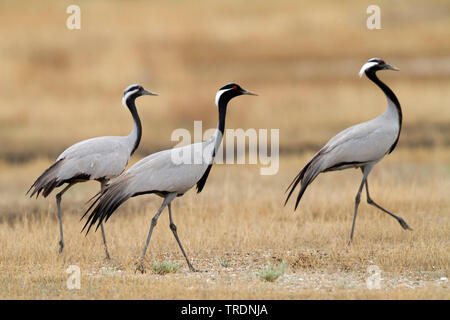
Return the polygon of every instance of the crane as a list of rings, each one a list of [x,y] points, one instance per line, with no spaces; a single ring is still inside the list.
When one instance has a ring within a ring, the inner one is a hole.
[[[353,219],[349,243],[352,241],[361,192],[364,186],[366,187],[367,202],[396,219],[404,230],[412,230],[402,218],[385,209],[376,203],[369,195],[368,176],[375,164],[379,162],[383,157],[394,150],[398,142],[402,125],[402,110],[399,102],[392,90],[377,77],[376,72],[382,70],[399,70],[379,58],[371,58],[363,65],[359,73],[360,78],[364,74],[380,88],[386,96],[388,105],[386,111],[375,119],[349,127],[335,136],[323,147],[318,151],[293,180],[286,191],[290,190],[286,199],[285,206],[299,182],[301,186],[296,200],[295,211],[307,188],[320,173],[351,168],[358,168],[362,170],[363,177],[356,196]]]
[[[226,114],[228,102],[233,98],[242,95],[256,95],[251,92],[242,88],[237,83],[230,83],[220,88],[216,95],[215,102],[218,109],[219,120],[217,128],[214,134],[209,140],[163,151],[152,154],[142,159],[117,178],[111,181],[99,194],[88,209],[85,215],[92,209],[83,230],[87,227],[86,235],[97,222],[96,231],[103,221],[107,221],[119,206],[130,198],[145,194],[154,194],[163,198],[162,204],[152,219],[145,245],[137,265],[137,271],[144,273],[145,269],[143,262],[151,237],[153,230],[162,211],[167,205],[169,213],[170,227],[191,272],[200,271],[193,267],[186,254],[177,233],[177,228],[173,221],[172,215],[171,204],[174,199],[183,195],[196,184],[198,193],[202,191],[212,167],[215,155],[221,143],[224,131]],[[178,161],[182,158],[189,161]],[[190,157],[185,157],[186,153]]]
[[[42,191],[43,197],[47,197],[54,189],[66,184],[62,191],[56,194],[56,199],[58,214],[60,234],[59,249],[59,253],[63,253],[64,243],[61,204],[62,195],[76,183],[92,180],[99,181],[102,191],[105,187],[106,183],[111,179],[120,175],[124,170],[131,156],[137,148],[140,142],[142,134],[142,127],[135,103],[136,98],[145,95],[157,95],[156,93],[146,90],[140,84],[134,84],[127,87],[124,92],[122,100],[122,104],[129,109],[132,116],[134,125],[131,133],[127,136],[106,136],[93,138],[79,142],[71,146],[61,153],[53,164],[40,175],[28,190],[27,194],[32,190],[30,197],[36,194],[36,199]],[[101,227],[103,240],[107,259],[110,259],[103,224]]]

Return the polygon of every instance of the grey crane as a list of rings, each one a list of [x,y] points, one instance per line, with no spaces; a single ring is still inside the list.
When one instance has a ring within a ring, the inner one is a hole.
[[[399,70],[386,63],[381,58],[371,58],[363,65],[359,73],[360,77],[364,74],[380,88],[386,96],[388,104],[386,111],[375,119],[349,127],[335,136],[322,148],[316,153],[294,179],[286,191],[290,189],[285,205],[298,184],[302,183],[295,204],[296,209],[306,189],[319,173],[350,168],[360,168],[364,174],[355,199],[354,213],[349,243],[352,241],[358,207],[360,202],[360,194],[365,184],[366,190],[367,202],[396,219],[405,230],[412,230],[405,221],[400,217],[385,209],[372,200],[369,194],[367,178],[374,165],[395,149],[399,139],[402,123],[402,110],[399,102],[393,91],[376,76],[376,72],[380,70]]]
[[[130,110],[134,123],[132,131],[128,136],[106,136],[89,139],[77,143],[71,146],[58,156],[55,162],[39,176],[27,192],[27,194],[33,189],[30,197],[36,194],[36,199],[42,191],[43,197],[47,197],[54,189],[63,185],[67,184],[56,196],[56,200],[58,213],[60,232],[59,253],[62,253],[64,245],[61,204],[61,199],[63,194],[76,183],[94,180],[100,182],[102,191],[109,179],[119,176],[124,170],[131,156],[137,148],[141,139],[142,133],[142,127],[135,103],[136,98],[143,95],[157,95],[156,93],[146,90],[140,85],[136,84],[127,87],[124,92],[122,100],[122,104]],[[110,258],[107,246],[103,225],[101,227],[103,240],[107,259]]]
[[[177,229],[172,218],[171,203],[175,197],[183,195],[196,184],[197,192],[201,192],[204,187],[212,166],[216,152],[221,143],[225,126],[225,120],[228,102],[234,97],[242,95],[256,95],[242,88],[233,82],[220,88],[216,95],[215,101],[218,108],[219,119],[217,128],[213,136],[208,141],[162,151],[148,156],[142,159],[117,178],[111,181],[97,197],[88,209],[85,215],[95,206],[88,218],[83,230],[88,226],[86,235],[93,225],[97,222],[96,231],[103,221],[107,221],[117,208],[129,198],[145,194],[155,194],[163,198],[162,205],[152,219],[146,242],[141,256],[137,266],[137,271],[145,272],[143,262],[147,248],[149,244],[153,230],[162,211],[167,206],[169,211],[170,227],[190,270],[194,272],[199,270],[195,269],[189,260],[177,234]]]

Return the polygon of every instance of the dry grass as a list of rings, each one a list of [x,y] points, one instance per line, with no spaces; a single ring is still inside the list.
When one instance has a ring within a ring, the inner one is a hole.
[[[360,207],[354,244],[346,246],[351,223],[354,194],[359,183],[360,173],[355,170],[326,174],[318,178],[308,191],[296,213],[292,213],[292,203],[283,209],[283,190],[309,155],[298,157],[282,157],[279,175],[267,177],[259,176],[257,166],[216,166],[213,170],[207,187],[200,195],[190,192],[174,202],[174,217],[182,240],[195,266],[210,272],[197,274],[189,272],[170,230],[167,213],[163,214],[154,233],[146,261],[149,271],[154,262],[168,261],[182,265],[177,272],[159,276],[150,272],[143,275],[135,273],[135,263],[144,243],[150,220],[160,203],[157,197],[138,197],[122,206],[106,225],[112,261],[106,263],[99,232],[83,237],[79,220],[85,206],[81,205],[98,186],[94,183],[76,187],[66,195],[64,202],[66,249],[60,257],[57,253],[58,232],[54,200],[25,200],[22,195],[28,176],[45,166],[43,161],[17,166],[10,166],[0,182],[4,186],[10,180],[8,191],[2,192],[11,205],[11,214],[0,223],[1,298],[168,298],[314,298],[449,298],[447,283],[441,277],[448,277],[450,256],[449,251],[450,228],[448,191],[450,187],[449,152],[416,151],[399,151],[383,161],[373,172],[370,180],[373,197],[405,219],[415,231],[403,231],[396,221],[364,203]],[[269,285],[254,274],[268,263],[278,264],[284,261],[287,267],[286,273]],[[67,290],[65,269],[72,264],[80,266],[82,273],[82,288],[78,291]],[[379,265],[383,278],[381,290],[369,290],[364,286],[369,265]],[[225,268],[219,259],[228,261]],[[431,166],[428,159],[436,161]]]
[[[294,298],[449,299],[449,290],[444,278],[449,276],[450,142],[450,43],[448,39],[450,20],[448,1],[380,1],[383,31],[368,31],[365,27],[365,10],[372,1],[213,1],[162,1],[81,1],[82,31],[68,31],[65,27],[67,1],[0,1],[0,173],[0,298],[64,299],[133,298],[209,298],[290,299]],[[161,216],[145,261],[149,271],[154,263],[180,264],[182,268],[164,275],[134,273],[135,262],[142,249],[151,217],[161,202],[157,197],[138,197],[124,204],[106,225],[112,261],[106,263],[99,233],[80,236],[83,203],[100,187],[95,182],[74,186],[63,200],[66,247],[63,255],[57,255],[58,233],[54,198],[31,200],[23,196],[30,184],[64,148],[82,139],[102,135],[125,134],[132,128],[128,112],[120,106],[121,92],[128,84],[137,82],[161,94],[157,97],[143,97],[137,101],[145,132],[134,161],[151,152],[174,145],[169,139],[173,129],[183,127],[192,130],[193,120],[204,120],[203,128],[214,127],[217,119],[212,99],[217,88],[232,80],[261,95],[233,100],[228,115],[227,128],[280,128],[281,166],[276,176],[260,176],[257,166],[214,166],[204,191],[198,196],[192,191],[174,202],[174,217],[181,238],[195,266],[209,273],[190,273],[169,228],[167,212]],[[356,77],[361,64],[372,56],[380,56],[403,70],[399,73],[385,72],[381,77],[395,90],[404,109],[404,126],[398,148],[370,173],[372,197],[404,218],[415,231],[403,231],[395,220],[362,202],[353,245],[346,245],[351,223],[354,197],[361,178],[359,170],[322,174],[309,189],[296,213],[292,214],[292,203],[283,209],[284,189],[316,149],[344,127],[372,118],[384,111],[385,98],[368,80]],[[273,282],[263,281],[255,274],[266,265],[277,265],[285,261],[287,271]],[[67,267],[72,264],[80,266],[82,273],[81,290],[66,290]],[[379,265],[383,277],[381,290],[366,289],[367,266]]]

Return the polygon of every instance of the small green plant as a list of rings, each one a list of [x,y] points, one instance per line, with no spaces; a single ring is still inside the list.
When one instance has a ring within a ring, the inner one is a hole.
[[[229,262],[228,260],[223,258],[219,258],[218,261],[221,266],[225,268],[228,268],[229,266]]]
[[[153,262],[152,267],[153,273],[161,275],[164,275],[168,273],[175,273],[180,267],[180,265],[178,264],[166,261],[161,261],[163,262]]]
[[[282,263],[275,265],[269,262],[265,267],[263,267],[256,272],[256,275],[261,279],[265,281],[273,282],[274,281],[284,274],[286,270],[286,266],[284,260]]]

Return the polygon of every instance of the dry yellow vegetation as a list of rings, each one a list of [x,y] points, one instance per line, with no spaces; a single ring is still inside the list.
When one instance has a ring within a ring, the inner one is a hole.
[[[305,162],[309,155],[281,158],[281,172],[275,176],[259,176],[257,166],[219,165],[214,167],[205,190],[199,195],[192,191],[174,202],[174,217],[181,238],[194,265],[208,273],[190,273],[170,230],[167,211],[162,215],[155,230],[146,260],[149,272],[143,275],[135,273],[135,264],[144,244],[151,218],[162,200],[154,196],[134,198],[123,205],[105,225],[112,261],[105,261],[100,232],[82,236],[80,217],[86,206],[84,202],[99,187],[94,182],[75,186],[63,203],[66,248],[61,256],[57,255],[59,237],[54,200],[25,200],[21,192],[32,174],[47,164],[44,160],[18,166],[10,166],[0,182],[2,186],[9,184],[8,190],[2,190],[2,208],[7,207],[5,200],[19,199],[0,223],[1,298],[180,298],[277,298],[448,298],[448,285],[443,278],[448,277],[450,256],[448,248],[450,224],[448,191],[450,187],[450,168],[437,163],[443,159],[450,162],[450,152],[409,151],[400,150],[374,168],[371,179],[373,197],[405,219],[414,231],[404,231],[395,220],[363,202],[358,215],[354,243],[347,246],[353,210],[354,195],[360,182],[360,172],[356,170],[325,174],[319,177],[306,193],[298,210],[293,214],[291,203],[283,209],[283,191],[300,164]],[[285,261],[287,272],[274,282],[267,283],[257,277],[256,272],[269,262],[278,263]],[[65,269],[72,264],[80,267],[82,273],[81,290],[67,290]],[[382,270],[381,290],[370,290],[366,288],[367,268],[374,264]],[[182,265],[177,272],[162,276],[153,274],[150,265],[154,262],[168,261]],[[429,157],[438,160],[430,167]]]
[[[201,1],[81,1],[82,29],[70,32],[65,26],[67,1],[0,1],[0,249],[0,298],[55,299],[183,299],[187,297],[195,299],[449,299],[450,243],[450,43],[448,39],[450,4],[446,1],[380,1],[383,30],[370,31],[365,28],[366,8],[372,1],[228,1],[219,2]],[[81,218],[87,200],[100,188],[95,181],[74,186],[63,198],[65,253],[58,255],[58,231],[55,198],[33,200],[24,195],[34,180],[68,145],[93,136],[126,134],[132,127],[128,112],[120,104],[122,91],[129,83],[139,83],[161,95],[137,100],[144,131],[141,144],[132,162],[152,152],[175,145],[169,138],[175,128],[193,129],[193,120],[204,120],[203,128],[215,127],[217,114],[213,102],[217,88],[233,80],[261,96],[233,100],[229,108],[227,128],[280,128],[280,169],[275,176],[261,176],[257,165],[215,165],[201,195],[192,191],[174,202],[174,218],[181,239],[194,265],[208,273],[190,273],[169,228],[167,211],[161,215],[145,259],[149,272],[143,275],[135,273],[135,262],[142,249],[152,216],[161,203],[160,197],[142,196],[126,202],[105,225],[112,261],[105,261],[100,232],[83,236]],[[307,191],[296,213],[291,202],[283,208],[286,187],[315,151],[332,136],[347,126],[373,118],[385,110],[385,98],[377,87],[356,75],[363,62],[376,55],[401,69],[400,73],[384,72],[379,76],[391,86],[403,106],[404,124],[398,148],[375,167],[370,177],[372,198],[405,219],[414,231],[404,231],[394,219],[366,204],[363,196],[352,246],[346,244],[350,230],[355,195],[362,176],[357,169],[320,175]],[[257,274],[266,264],[285,263],[285,273],[272,282],[264,282]],[[68,265],[81,267],[81,290],[67,290]],[[165,261],[182,265],[177,271],[161,275],[150,273],[152,263]],[[374,264],[381,269],[381,289],[367,289],[368,268]]]

